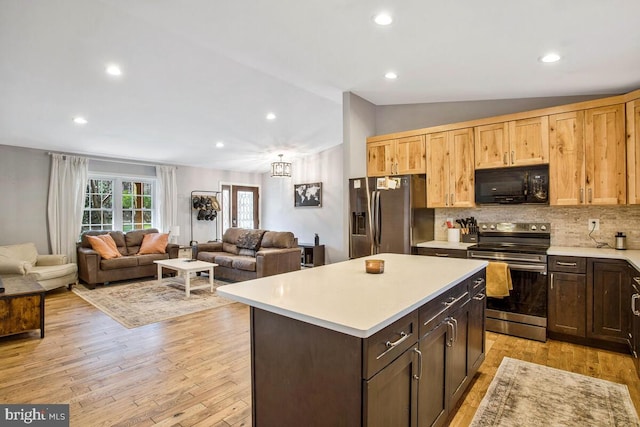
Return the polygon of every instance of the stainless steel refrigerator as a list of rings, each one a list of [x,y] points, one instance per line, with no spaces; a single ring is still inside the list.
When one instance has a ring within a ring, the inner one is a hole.
[[[427,207],[426,175],[407,175],[398,177],[380,178],[373,177],[353,179],[349,179],[350,221],[350,249],[349,258],[356,258],[379,253],[411,253],[411,247],[425,241],[434,240],[434,210]]]

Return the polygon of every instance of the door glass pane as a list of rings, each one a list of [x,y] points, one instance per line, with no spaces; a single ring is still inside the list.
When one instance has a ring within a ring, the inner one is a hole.
[[[227,188],[223,188],[222,195],[222,210],[223,208],[222,215],[222,233],[224,233],[230,226],[231,211],[230,194],[229,188],[225,186]]]
[[[237,213],[238,227],[243,228],[254,228],[254,217],[253,196],[253,192],[249,191],[237,191]]]

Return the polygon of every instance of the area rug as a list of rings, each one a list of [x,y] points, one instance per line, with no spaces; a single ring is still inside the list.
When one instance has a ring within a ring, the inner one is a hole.
[[[611,382],[515,359],[505,357],[488,389],[487,393],[481,402],[472,422],[471,427],[485,426],[526,427],[571,426],[640,426],[639,420],[632,402],[626,385]]]
[[[126,283],[122,284],[116,283],[97,287],[92,291],[81,284],[73,288],[73,292],[127,328],[134,328],[204,310],[220,307],[234,302],[218,296],[216,292],[211,293],[209,289],[191,290],[190,297],[186,299],[182,278],[165,278],[160,281],[154,280]],[[195,277],[190,280],[193,287],[208,282],[208,277]],[[215,280],[214,288],[228,283]]]

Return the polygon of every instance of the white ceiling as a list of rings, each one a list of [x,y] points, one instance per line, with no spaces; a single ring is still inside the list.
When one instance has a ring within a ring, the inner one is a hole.
[[[0,0],[0,144],[245,172],[265,172],[281,152],[289,161],[342,143],[342,93],[348,90],[378,105],[452,101],[619,93],[640,88],[640,0],[457,0],[451,1],[405,0]],[[380,10],[390,11],[395,20],[390,27],[377,27],[370,18]],[[120,63],[125,74],[117,80],[103,72],[109,62]],[[537,59],[549,51],[556,51],[564,58],[557,64],[543,64]],[[84,115],[90,122],[81,128],[71,122],[74,115]],[[397,81],[387,81],[383,75],[391,69],[399,74]],[[274,122],[264,120],[270,110],[278,115]],[[224,149],[214,148],[217,141],[225,141]]]

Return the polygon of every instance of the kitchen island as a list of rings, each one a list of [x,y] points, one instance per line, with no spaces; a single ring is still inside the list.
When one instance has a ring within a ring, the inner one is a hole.
[[[366,274],[364,258],[218,287],[219,295],[251,305],[252,414],[254,426],[335,426],[418,425],[442,425],[484,358],[485,261],[388,254],[374,256],[385,261],[384,274]]]

